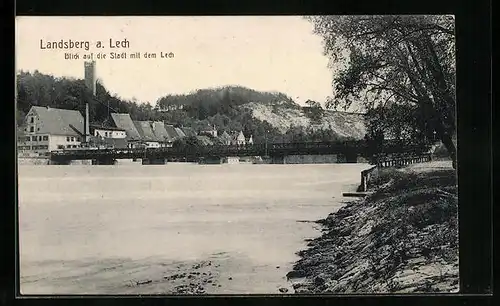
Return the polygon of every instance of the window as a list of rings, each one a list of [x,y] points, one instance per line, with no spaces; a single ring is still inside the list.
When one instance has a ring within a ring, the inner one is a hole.
[[[38,136],[38,141],[42,141],[42,136]]]
[[[30,128],[30,132],[34,132],[34,127],[32,125]]]
[[[57,149],[64,149],[64,145],[59,145],[58,144]]]
[[[34,117],[30,117],[30,123],[34,123]]]
[[[66,140],[68,142],[70,142],[70,137],[67,137]]]
[[[77,137],[77,141],[80,142],[81,140],[81,138],[79,137]]]
[[[48,141],[48,136],[46,135],[47,136],[43,136],[43,140],[46,141]]]
[[[75,140],[75,138],[73,137],[71,137],[71,141],[74,142]]]
[[[108,132],[105,132],[105,137],[108,137]]]

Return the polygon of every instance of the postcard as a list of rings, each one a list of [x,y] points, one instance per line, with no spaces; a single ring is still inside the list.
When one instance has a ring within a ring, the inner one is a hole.
[[[459,292],[458,219],[454,17],[442,15],[318,16],[239,16],[17,17],[15,46],[18,195],[19,287],[21,295],[157,295],[347,294]]]

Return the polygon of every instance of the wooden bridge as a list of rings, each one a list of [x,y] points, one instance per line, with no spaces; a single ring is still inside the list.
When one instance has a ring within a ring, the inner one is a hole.
[[[356,162],[358,156],[364,157],[368,156],[369,149],[366,141],[339,141],[335,142],[311,142],[289,143],[278,143],[258,144],[242,146],[234,145],[189,146],[165,148],[136,148],[114,149],[86,149],[68,150],[51,152],[50,158],[53,163],[67,163],[73,160],[92,160],[99,164],[110,164],[117,159],[142,159],[153,161],[165,162],[165,160],[189,160],[214,159],[235,156],[241,157],[248,156],[264,156],[276,159],[282,159],[286,156],[293,155],[329,155],[331,154],[342,155],[347,162]],[[385,142],[381,148],[384,154],[418,153],[425,149],[420,146],[389,142]]]

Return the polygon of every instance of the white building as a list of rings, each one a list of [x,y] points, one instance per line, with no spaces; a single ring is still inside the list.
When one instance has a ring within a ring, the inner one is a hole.
[[[125,139],[127,135],[125,130],[123,129],[113,127],[93,126],[91,125],[90,129],[91,134],[96,137],[100,137],[118,139]]]
[[[81,147],[81,143],[83,138],[84,124],[84,119],[79,111],[53,108],[47,107],[33,106],[27,114],[23,123],[22,131],[18,136],[18,146],[19,150],[29,153],[44,154],[59,149],[69,149]]]

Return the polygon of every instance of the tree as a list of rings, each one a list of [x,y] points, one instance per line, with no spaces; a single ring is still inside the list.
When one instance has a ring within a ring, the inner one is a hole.
[[[416,116],[425,122],[425,130],[422,135],[435,132],[447,149],[453,161],[453,167],[456,168],[456,147],[451,138],[456,134],[455,111],[455,73],[454,19],[450,16],[313,16],[308,18],[314,25],[314,32],[324,38],[324,52],[330,59],[330,67],[334,73],[333,88],[335,97],[329,101],[334,107],[341,106],[347,108],[354,102],[361,102],[368,110],[381,106],[402,105],[411,106]]]
[[[306,113],[310,118],[312,120],[315,122],[319,122],[323,115],[323,109],[320,103],[312,100],[308,100],[305,102],[308,107],[309,107]]]

